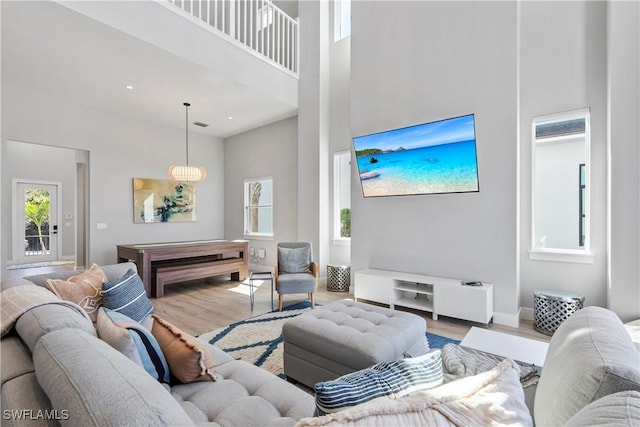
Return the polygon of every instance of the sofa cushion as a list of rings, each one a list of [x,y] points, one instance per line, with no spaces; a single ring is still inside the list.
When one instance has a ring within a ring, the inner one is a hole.
[[[66,280],[75,275],[79,273],[74,270],[62,270],[48,273],[25,276],[24,275],[23,279],[29,282],[48,289],[47,285],[46,280],[50,279],[53,280]]]
[[[524,401],[523,389],[520,384],[517,364],[508,359],[499,363],[495,368],[477,375],[462,378],[433,389],[396,399],[381,397],[345,410],[318,417],[301,419],[298,426],[347,425],[352,426],[465,426],[506,425],[532,426],[532,420]]]
[[[72,328],[80,329],[93,336],[97,336],[94,326],[87,318],[73,308],[59,304],[46,304],[31,309],[22,315],[16,322],[15,327],[17,332],[32,352],[37,342],[42,336],[59,329]]]
[[[13,379],[3,384],[1,396],[2,418],[2,427],[11,427],[55,426],[69,418],[69,414],[65,411],[52,411],[51,403],[48,397],[38,384],[35,372],[30,372]],[[43,417],[46,410],[50,420]],[[4,339],[3,341],[3,353],[4,351]]]
[[[64,329],[44,335],[36,346],[33,356],[36,375],[40,385],[51,401],[53,409],[60,411],[64,410],[68,411],[68,425],[88,426],[125,425],[173,425],[180,426],[193,425],[192,421],[177,402],[164,387],[150,376],[142,369],[106,343],[78,329]]]
[[[98,313],[98,319],[96,326],[98,337],[109,344],[145,370],[155,379],[164,383],[170,383],[170,374],[168,364],[157,341],[152,334],[138,323],[123,314],[101,307]]]
[[[615,393],[604,397],[593,402],[583,408],[570,418],[564,427],[603,426],[620,427],[626,426],[631,427],[640,425],[640,392],[636,391],[625,391]]]
[[[137,265],[132,262],[125,262],[116,264],[102,265],[100,266],[104,273],[107,278],[107,281],[111,281],[119,278],[125,274],[129,269],[133,269],[137,273]]]
[[[443,381],[443,370],[440,350],[435,350],[421,356],[379,363],[369,368],[345,375],[333,381],[319,382],[315,386],[317,414],[335,412],[379,397],[386,396],[397,398],[441,385]]]
[[[153,322],[152,331],[153,335],[157,340],[168,363],[172,375],[181,382],[185,383],[201,381],[211,381],[216,379],[215,368],[216,364],[206,343],[184,332],[175,326],[153,314]]]
[[[59,298],[76,303],[84,309],[95,324],[97,317],[97,310],[102,304],[102,294],[101,292],[103,284],[107,279],[101,268],[97,265],[93,264],[90,269],[76,275],[72,276],[66,280],[52,279],[46,279],[45,282],[50,290],[56,294]]]
[[[581,409],[596,400],[619,391],[636,390],[640,391],[640,354],[635,348],[621,321],[614,312],[600,307],[590,306],[578,311],[562,323],[552,337],[537,388],[534,406],[534,418],[537,425],[561,425],[565,423]]]
[[[31,355],[30,351],[19,337],[14,335],[3,337],[1,342],[0,361],[0,365],[2,369],[0,369],[0,385],[13,379],[34,371]]]
[[[141,278],[134,269],[129,269],[126,273],[117,279],[105,282],[102,287],[103,305],[107,308],[123,314],[139,323],[149,316],[153,311],[153,306],[148,298]]]
[[[314,397],[294,385],[283,380],[265,370],[245,361],[229,359],[225,356],[225,362],[220,362],[216,369],[219,379],[214,382],[201,382],[175,385],[171,387],[171,392],[185,410],[196,423],[216,423],[213,425],[234,426],[293,426],[298,419],[312,415],[314,411]]]

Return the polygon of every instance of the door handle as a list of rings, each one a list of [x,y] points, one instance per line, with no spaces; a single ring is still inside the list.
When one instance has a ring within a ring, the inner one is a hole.
[[[53,229],[52,234],[57,234],[58,230],[58,226],[57,225],[53,225]]]

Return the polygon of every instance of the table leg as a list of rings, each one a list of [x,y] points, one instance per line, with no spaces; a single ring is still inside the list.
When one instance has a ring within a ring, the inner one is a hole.
[[[250,303],[251,311],[253,311],[254,303],[254,295],[253,291],[254,289],[253,284],[253,280],[251,279],[249,280],[250,292]]]
[[[151,278],[151,260],[149,255],[145,252],[146,253],[139,253],[136,258],[136,262],[138,269],[138,273],[143,282],[147,296],[150,297],[152,296],[151,285],[152,287]]]

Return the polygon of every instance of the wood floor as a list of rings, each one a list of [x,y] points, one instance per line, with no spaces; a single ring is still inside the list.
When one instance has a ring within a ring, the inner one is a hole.
[[[271,311],[271,299],[270,282],[264,281],[254,292],[254,308],[251,312],[249,297],[249,285],[222,278],[215,278],[165,287],[165,297],[152,300],[157,314],[189,333],[197,335],[234,322]],[[486,325],[439,316],[439,320],[433,320],[430,313],[408,310],[425,318],[429,332],[455,339],[461,340],[472,326],[487,328]],[[522,321],[519,329],[490,323],[489,329],[546,342],[550,341],[549,337],[534,331],[530,321]],[[353,295],[345,292],[328,292],[326,286],[320,284],[315,299],[317,303],[325,305],[333,301],[346,298],[353,299]],[[284,306],[305,300],[305,294],[299,295],[285,295]],[[277,308],[277,294],[274,293],[274,308]]]
[[[212,278],[165,286],[165,297],[152,299],[156,314],[192,335],[198,335],[234,322],[271,311],[271,291],[269,282],[255,282],[254,293],[254,307],[252,312],[250,305],[248,284],[229,280],[228,276],[217,278]],[[461,340],[472,326],[487,328],[486,325],[440,316],[438,320],[433,320],[430,313],[411,310],[406,310],[424,317],[427,322],[427,330],[432,333],[455,339]],[[519,329],[490,323],[489,329],[546,342],[550,341],[549,337],[533,330],[531,321],[522,320]],[[333,301],[346,298],[353,299],[353,295],[345,292],[328,292],[325,285],[320,284],[315,299],[317,303],[325,305]],[[69,269],[69,266],[59,267],[13,270],[9,272],[9,278],[37,274],[42,274],[60,269]],[[285,295],[284,305],[290,305],[304,300],[305,295]],[[273,307],[277,309],[277,295],[274,291]]]

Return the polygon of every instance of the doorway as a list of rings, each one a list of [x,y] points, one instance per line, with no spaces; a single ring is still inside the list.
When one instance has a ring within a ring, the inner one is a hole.
[[[52,261],[57,261],[59,252],[59,230],[58,225],[59,207],[58,202],[61,191],[61,183],[53,182],[42,182],[16,181],[15,192],[14,217],[17,231],[14,235],[14,251],[16,261],[20,264],[27,264]]]
[[[15,140],[7,140],[3,146],[2,171],[3,180],[8,180],[11,184],[10,214],[11,224],[7,231],[7,247],[6,272],[22,273],[35,264],[39,268],[44,268],[41,263],[45,263],[47,267],[70,263],[84,268],[89,258],[89,232],[88,228],[89,208],[89,151]],[[25,191],[28,186],[36,187],[42,185],[54,185],[57,189],[41,188],[55,194],[55,199],[49,201],[52,218],[49,223],[50,229],[42,228],[42,243],[37,228],[29,236],[38,235],[38,237],[28,237],[25,232],[28,221],[24,220],[24,203],[27,198]],[[26,184],[18,191],[18,183]],[[58,230],[52,229],[55,224]]]

